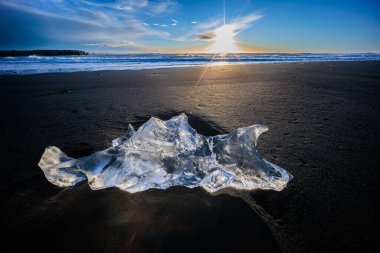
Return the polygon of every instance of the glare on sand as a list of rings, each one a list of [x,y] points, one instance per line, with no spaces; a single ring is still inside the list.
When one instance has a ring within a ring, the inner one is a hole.
[[[240,51],[237,47],[236,42],[234,38],[236,34],[234,31],[235,30],[233,24],[224,24],[224,25],[218,28],[214,31],[215,35],[215,40],[214,44],[210,47],[209,53],[221,54],[224,55],[230,53],[239,53]]]
[[[200,84],[203,78],[204,78],[209,67],[217,65],[225,65],[229,63],[226,61],[222,61],[214,62],[214,60],[221,56],[223,57],[229,54],[235,55],[235,56],[239,61],[238,53],[241,53],[234,38],[237,33],[235,32],[236,28],[233,24],[225,24],[213,30],[215,35],[213,44],[207,52],[208,53],[214,54],[209,64],[207,64],[201,73],[196,85]]]

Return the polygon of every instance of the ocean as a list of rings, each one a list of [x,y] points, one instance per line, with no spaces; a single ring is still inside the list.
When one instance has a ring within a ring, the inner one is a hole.
[[[65,72],[89,71],[108,70],[128,70],[151,69],[178,67],[213,65],[236,64],[295,62],[336,61],[367,61],[380,60],[380,53],[331,54],[314,54],[310,53],[294,54],[280,54],[274,53],[272,54],[250,54],[224,55],[224,56],[209,54],[92,54],[84,56],[39,56],[17,57],[0,57],[0,75],[18,75],[44,73]]]

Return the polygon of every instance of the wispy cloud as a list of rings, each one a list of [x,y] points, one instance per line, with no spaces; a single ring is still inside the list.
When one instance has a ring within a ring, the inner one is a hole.
[[[126,52],[152,52],[156,49],[150,46],[146,45],[136,42],[125,40],[126,41],[113,42],[103,43],[105,42],[95,43],[85,43],[81,45],[90,48],[100,48],[103,50],[102,51],[119,53]]]
[[[132,41],[123,41],[119,42],[103,43],[86,43],[82,45],[89,46],[95,46],[111,48],[117,48],[122,47],[133,46],[136,44]]]
[[[214,29],[219,26],[223,25],[223,19],[219,18],[214,18],[216,19],[212,19],[211,21],[199,23],[196,23],[195,29],[199,31],[206,31],[212,29]]]
[[[201,40],[213,40],[215,37],[215,31],[225,24],[223,19],[217,19],[219,20],[214,20],[210,22],[197,25],[197,28],[199,32],[198,35],[198,39]],[[231,26],[235,35],[250,27],[252,23],[262,18],[264,16],[256,13],[252,13],[245,16],[240,17],[232,23],[226,24],[230,26]]]
[[[165,1],[155,2],[149,2],[150,4],[150,12],[153,14],[160,14],[165,12],[168,13],[172,12],[176,9],[177,5],[178,5],[176,1],[168,0],[163,0]]]
[[[167,27],[169,25],[163,24],[154,23],[153,26],[163,27]]]
[[[256,13],[251,13],[251,14],[241,17],[233,23],[237,31],[240,32],[248,28],[254,22],[262,18],[264,16]]]
[[[171,26],[177,26],[178,21],[174,19],[171,19],[172,23]]]
[[[178,5],[176,1],[172,0],[151,1],[147,0],[118,0],[111,2],[104,2],[86,1],[81,1],[81,2],[94,7],[103,7],[115,10],[126,11],[130,12],[143,11],[146,13],[154,16],[160,14],[174,11]]]
[[[121,1],[107,2],[103,2],[87,1],[85,0],[81,2],[89,6],[96,7],[105,7],[111,9],[125,11],[132,11],[140,9],[148,6],[149,1],[147,0],[133,1]]]
[[[208,21],[200,22],[194,21],[190,22],[194,25],[192,29],[188,31],[185,35],[175,37],[171,37],[172,40],[181,42],[201,40],[199,41],[211,41],[216,37],[215,30],[223,26],[224,22],[223,18],[215,18]],[[258,20],[264,16],[256,13],[252,13],[245,16],[240,17],[232,23],[229,23],[233,28],[235,35],[236,35],[251,26],[253,22]]]
[[[179,5],[175,0],[117,0],[111,1],[79,0],[0,0],[0,7],[23,13],[40,21],[36,22],[39,27],[29,29],[38,30],[38,36],[46,41],[53,41],[58,45],[66,43],[72,45],[82,45],[86,47],[103,49],[139,48],[142,44],[159,45],[164,44],[163,41],[168,44],[177,46],[194,43],[198,41],[212,41],[215,37],[215,30],[224,24],[220,16],[206,20],[199,19],[197,15],[181,16]],[[245,16],[240,17],[233,23],[234,31],[237,34],[245,30],[254,22],[263,16],[252,13]],[[180,11],[174,14],[175,9]]]
[[[111,2],[105,1],[100,2],[89,0],[74,0],[68,1],[52,0],[48,1],[44,0],[0,0],[0,6],[18,11],[27,13],[39,16],[51,18],[54,24],[61,23],[60,28],[52,30],[50,25],[45,28],[46,37],[72,41],[84,40],[91,44],[101,47],[119,47],[119,44],[108,43],[109,37],[123,41],[127,38],[141,38],[146,36],[150,37],[154,36],[164,38],[171,36],[167,31],[162,31],[149,26],[149,24],[143,21],[144,19],[158,17],[164,13],[172,13],[178,4],[173,0],[150,1],[146,0],[133,1],[117,0]],[[157,24],[157,28],[164,28],[168,26],[167,24]],[[74,27],[73,22],[78,24],[72,32],[66,27]],[[83,27],[82,31],[84,36],[79,35],[80,27]],[[95,43],[96,40],[105,40],[101,43]]]

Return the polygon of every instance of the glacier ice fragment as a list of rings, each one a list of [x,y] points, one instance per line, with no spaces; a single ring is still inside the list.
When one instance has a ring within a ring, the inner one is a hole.
[[[211,193],[226,187],[249,190],[256,189],[271,189],[279,191],[283,189],[292,178],[291,174],[285,170],[261,158],[256,150],[257,138],[269,128],[258,124],[243,128],[239,128],[228,134],[206,137],[196,132],[188,123],[188,119],[185,113],[165,121],[152,117],[136,131],[130,124],[125,135],[112,141],[112,147],[78,159],[70,158],[58,148],[53,146],[47,147],[38,165],[43,171],[46,177],[51,183],[61,187],[74,186],[83,181],[87,180],[90,187],[95,190],[111,187],[116,187],[131,193],[142,191],[153,188],[166,189],[172,186],[202,187]]]

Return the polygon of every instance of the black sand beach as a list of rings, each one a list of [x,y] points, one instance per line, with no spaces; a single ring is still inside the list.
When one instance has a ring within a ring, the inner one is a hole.
[[[209,68],[201,82],[197,83],[203,71],[202,67],[132,71],[110,71],[14,76],[0,76],[0,94],[1,220],[3,252],[17,252],[22,249],[55,252],[377,252],[380,222],[379,209],[379,193],[380,62],[317,62],[311,63],[253,64],[249,65],[215,66]],[[153,115],[166,119],[182,112],[189,116],[191,125],[204,135],[226,133],[236,128],[259,123],[269,126],[269,132],[259,138],[258,149],[262,157],[290,171],[295,177],[283,191],[222,192],[213,196],[201,189],[173,188],[166,190],[151,190],[135,194],[130,194],[117,189],[93,191],[85,184],[73,188],[61,189],[49,184],[37,164],[46,146],[55,145],[72,157],[80,157],[110,146],[113,139],[123,134],[129,123],[137,127]]]

